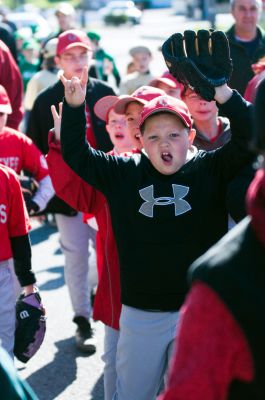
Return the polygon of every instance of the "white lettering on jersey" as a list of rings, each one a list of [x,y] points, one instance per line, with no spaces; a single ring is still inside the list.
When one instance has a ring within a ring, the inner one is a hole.
[[[14,170],[14,171],[18,173],[19,157],[15,156],[10,156],[12,157],[0,157],[0,163],[1,163],[9,167]]]
[[[191,210],[191,206],[187,201],[183,199],[189,191],[189,187],[184,186],[180,185],[172,184],[173,193],[173,197],[162,197],[154,198],[154,186],[152,185],[149,186],[140,190],[139,193],[142,198],[145,202],[140,206],[139,212],[144,215],[151,218],[153,217],[153,212],[154,206],[165,206],[169,205],[174,204],[175,217]]]
[[[7,222],[7,218],[6,205],[2,204],[0,204],[0,223],[5,224]]]

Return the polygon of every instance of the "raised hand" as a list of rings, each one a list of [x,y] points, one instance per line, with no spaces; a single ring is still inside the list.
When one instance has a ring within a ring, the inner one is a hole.
[[[51,110],[53,118],[54,124],[54,131],[56,140],[60,141],[61,120],[62,116],[62,102],[60,102],[59,105],[59,113],[57,113],[56,107],[53,105],[51,106]]]
[[[185,31],[183,36],[181,33],[176,33],[166,40],[162,47],[162,52],[166,63],[172,75],[186,87],[189,86],[197,93],[206,100],[210,101],[214,99],[216,93],[215,88],[224,85],[229,81],[232,71],[232,61],[230,57],[230,52],[228,40],[225,34],[221,31],[216,31],[212,32],[205,30],[199,30],[197,33],[193,31]]]
[[[66,79],[64,75],[60,75],[60,79],[64,86],[65,92],[65,99],[69,106],[73,107],[77,107],[81,105],[85,100],[87,83],[88,81],[88,68],[87,66],[83,68],[83,70],[80,79],[79,78],[74,76],[70,80]]]

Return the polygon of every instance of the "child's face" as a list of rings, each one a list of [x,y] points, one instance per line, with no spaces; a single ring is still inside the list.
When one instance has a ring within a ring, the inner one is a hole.
[[[149,69],[149,65],[151,61],[151,57],[149,54],[145,53],[136,53],[133,57],[133,61],[136,71],[143,73],[147,72]]]
[[[165,83],[161,82],[158,82],[156,86],[158,88],[165,91],[167,95],[180,99],[181,99],[181,89],[179,88],[174,88],[170,86]]]
[[[153,166],[161,173],[165,175],[170,175],[176,172],[185,164],[188,150],[192,145],[195,135],[195,130],[191,129],[190,132],[176,115],[165,113],[163,114],[153,115],[146,120],[143,134],[141,137],[142,144]]]
[[[92,52],[80,46],[78,46],[69,49],[63,53],[58,57],[54,58],[57,64],[64,72],[64,76],[68,79],[70,79],[74,76],[81,77],[82,71],[85,66],[88,66],[92,56]]]
[[[60,29],[63,31],[65,31],[72,28],[73,23],[73,16],[71,15],[66,15],[60,12],[57,12],[56,15]]]
[[[138,126],[141,112],[143,107],[144,106],[137,102],[130,102],[126,108],[125,116],[126,120],[127,127],[129,135],[130,135],[133,147],[140,149],[142,148],[142,145],[140,139],[141,134]]]
[[[217,116],[218,110],[216,104],[216,102],[214,101],[209,102],[200,97],[199,95],[192,91],[188,91],[185,95],[184,100],[186,104],[195,123],[196,125],[196,121],[209,121],[214,118],[214,120]]]
[[[125,152],[126,151],[130,151],[133,147],[131,139],[126,126],[126,120],[124,115],[119,114],[115,113],[113,109],[111,109],[108,116],[108,122],[106,126],[106,129],[110,136],[111,142],[113,143],[115,150],[119,153]]]
[[[0,112],[0,131],[1,133],[6,125],[8,115],[4,113]]]

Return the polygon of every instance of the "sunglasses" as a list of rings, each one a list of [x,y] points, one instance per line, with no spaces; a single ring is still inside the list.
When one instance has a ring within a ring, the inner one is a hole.
[[[4,116],[5,114],[6,113],[0,112],[0,117]]]

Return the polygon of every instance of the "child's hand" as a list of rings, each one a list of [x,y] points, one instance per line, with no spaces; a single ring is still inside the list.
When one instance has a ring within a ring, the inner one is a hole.
[[[67,80],[62,74],[60,77],[62,83],[63,83],[65,90],[65,98],[69,106],[76,107],[80,106],[85,100],[87,83],[88,81],[88,67],[84,67],[82,73],[81,78],[76,77],[72,77],[71,80]]]
[[[58,114],[55,106],[53,105],[51,106],[51,110],[53,118],[54,124],[54,131],[56,140],[60,141],[61,120],[62,114],[62,102],[60,102],[59,105],[59,114]]]

